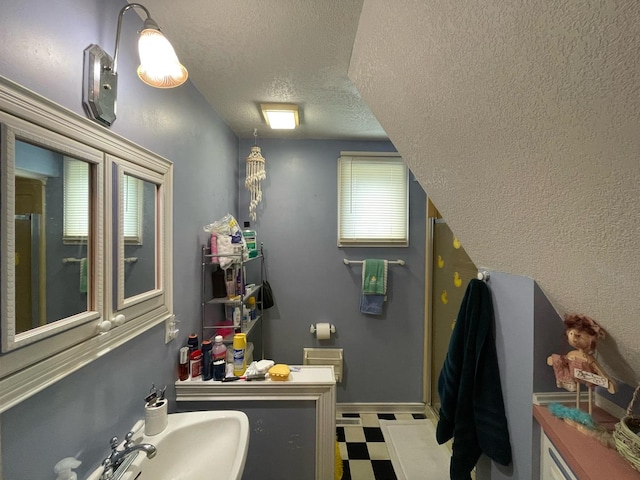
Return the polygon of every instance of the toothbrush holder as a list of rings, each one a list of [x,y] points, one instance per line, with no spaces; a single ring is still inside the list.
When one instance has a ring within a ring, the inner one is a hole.
[[[168,423],[168,401],[165,399],[151,404],[147,403],[145,406],[145,422],[144,431],[145,435],[150,436],[156,435],[162,432],[166,427]]]

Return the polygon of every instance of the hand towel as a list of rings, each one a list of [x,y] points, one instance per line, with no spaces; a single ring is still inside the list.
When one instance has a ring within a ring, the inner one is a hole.
[[[366,294],[362,293],[360,296],[360,312],[365,314],[374,315],[382,315],[383,306],[385,299],[385,295],[379,294]]]
[[[371,259],[363,260],[362,275],[362,286],[360,298],[360,312],[365,314],[376,315],[381,315],[386,297],[387,282],[388,260]]]
[[[387,276],[388,264],[388,260],[372,259],[363,260],[362,277],[362,294],[379,294],[386,295]]]
[[[87,293],[87,259],[83,257],[80,261],[80,268],[79,289],[80,293]]]

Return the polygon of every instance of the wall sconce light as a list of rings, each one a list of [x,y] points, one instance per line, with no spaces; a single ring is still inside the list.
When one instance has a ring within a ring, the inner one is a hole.
[[[122,20],[125,12],[134,7],[142,9],[147,16],[140,34],[138,46],[140,62],[137,72],[140,79],[148,85],[158,88],[173,88],[182,84],[188,79],[188,73],[185,67],[181,65],[173,48],[149,13],[146,7],[137,3],[131,3],[121,8],[118,19],[115,48],[113,60],[99,45],[91,44],[84,52],[84,68],[85,82],[87,87],[84,93],[83,102],[89,117],[107,126],[111,125],[116,118],[117,76],[117,66]]]
[[[295,129],[299,124],[298,106],[295,104],[289,104],[270,103],[266,104],[261,104],[261,109],[266,122],[273,129]]]

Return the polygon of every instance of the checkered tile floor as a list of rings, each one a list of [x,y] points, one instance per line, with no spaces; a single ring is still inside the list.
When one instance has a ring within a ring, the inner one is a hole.
[[[337,426],[337,435],[341,457],[343,461],[343,473],[342,480],[397,480],[390,458],[388,450],[380,427],[379,420],[401,420],[424,419],[426,415],[405,413],[388,414],[380,413],[342,413],[341,418],[359,418],[362,425],[354,426]]]

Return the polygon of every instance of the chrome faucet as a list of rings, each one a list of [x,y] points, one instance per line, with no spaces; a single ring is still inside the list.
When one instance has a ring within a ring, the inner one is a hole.
[[[155,446],[151,444],[134,444],[132,440],[134,432],[130,431],[125,437],[125,443],[122,449],[117,448],[119,443],[118,438],[114,437],[110,440],[111,452],[109,456],[102,462],[103,470],[101,480],[112,480],[116,471],[130,454],[137,451],[143,451],[149,459],[155,457],[157,450]]]

